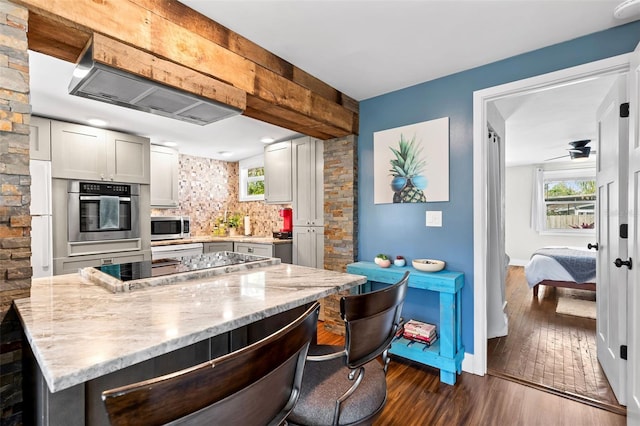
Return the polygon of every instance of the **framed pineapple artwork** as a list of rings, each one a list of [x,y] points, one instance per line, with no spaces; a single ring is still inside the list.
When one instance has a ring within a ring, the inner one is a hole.
[[[416,203],[449,201],[449,117],[442,118],[386,130],[374,132],[374,204],[395,203]]]

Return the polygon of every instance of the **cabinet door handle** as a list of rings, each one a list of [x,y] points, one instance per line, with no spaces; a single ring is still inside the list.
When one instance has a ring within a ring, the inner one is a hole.
[[[254,251],[255,250],[251,247],[248,247],[247,249],[248,253],[253,253]]]
[[[588,249],[592,249],[592,248],[596,250],[597,251],[598,251],[599,245],[598,243],[593,244],[589,243],[588,243],[587,247]]]
[[[113,259],[102,259],[100,264],[107,265],[113,264]]]

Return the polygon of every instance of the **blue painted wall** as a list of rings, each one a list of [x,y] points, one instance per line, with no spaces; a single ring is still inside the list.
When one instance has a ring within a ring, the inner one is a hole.
[[[433,258],[446,260],[448,269],[465,273],[465,285],[462,296],[462,321],[463,342],[466,352],[473,353],[473,188],[473,92],[490,87],[630,52],[640,43],[640,20],[632,23],[524,54],[393,92],[360,102],[360,129],[358,143],[359,169],[359,260],[373,260],[376,254],[402,255],[408,258]],[[450,201],[424,204],[373,204],[373,132],[449,116],[450,123]],[[408,296],[404,316],[427,320],[433,316],[434,294],[414,292]],[[439,228],[425,226],[425,210],[442,210],[443,226]],[[421,305],[426,307],[425,318],[419,318]]]

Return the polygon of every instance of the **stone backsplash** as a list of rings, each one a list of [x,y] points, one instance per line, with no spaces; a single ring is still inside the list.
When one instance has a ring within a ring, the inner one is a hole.
[[[271,236],[273,231],[278,231],[283,223],[279,215],[280,209],[291,205],[278,205],[266,204],[262,201],[239,202],[239,166],[237,162],[230,162],[179,154],[179,207],[171,209],[151,209],[151,215],[172,216],[176,215],[191,216],[191,236],[206,236],[212,234],[216,220],[223,217],[226,211],[228,215],[235,213],[250,216],[252,236]],[[243,229],[239,228],[239,232],[243,233]]]

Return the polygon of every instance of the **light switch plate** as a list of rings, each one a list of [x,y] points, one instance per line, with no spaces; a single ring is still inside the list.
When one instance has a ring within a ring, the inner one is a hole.
[[[442,211],[426,211],[426,226],[429,227],[442,227]]]

